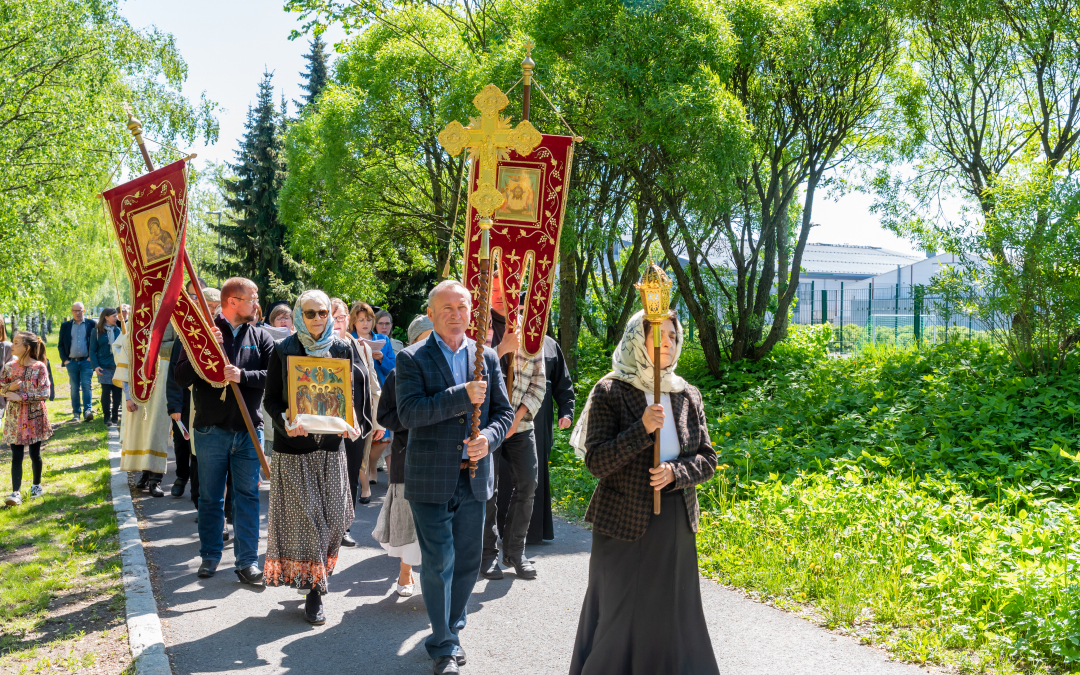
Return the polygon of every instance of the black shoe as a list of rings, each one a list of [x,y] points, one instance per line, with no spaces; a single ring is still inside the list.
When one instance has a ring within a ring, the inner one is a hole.
[[[349,547],[355,547],[357,543],[356,542],[351,535],[350,531],[346,531],[343,536],[341,541],[341,545]]]
[[[180,497],[184,494],[186,487],[187,480],[182,479],[178,478],[174,483],[171,490],[171,495],[174,497]]]
[[[154,480],[148,483],[148,490],[150,495],[156,498],[163,497],[165,493],[161,490],[159,481]]]
[[[357,498],[357,503],[364,505],[369,504],[371,500],[370,497],[365,497],[361,496]]]
[[[537,575],[537,571],[531,562],[524,556],[524,555],[512,557],[503,557],[503,564],[507,566],[512,566],[515,570],[517,577],[525,579],[534,579]]]
[[[224,527],[222,536],[223,538],[223,542],[229,541],[231,537],[228,525],[226,524]]]
[[[466,665],[466,655],[464,649],[459,646],[460,652],[455,656],[458,666],[462,666]]]
[[[497,580],[505,578],[502,570],[499,566],[497,558],[493,558],[488,560],[483,561],[481,567],[481,575],[485,578],[491,580]]]
[[[435,675],[443,675],[460,673],[458,664],[454,656],[449,655],[435,658],[433,671]]]
[[[242,570],[238,569],[234,571],[242,583],[253,585],[262,585],[264,580],[264,576],[261,570],[256,565],[252,565]]]
[[[321,596],[318,591],[314,589],[308,593],[305,604],[305,617],[307,621],[313,625],[323,625],[325,622],[325,616]]]
[[[197,575],[200,578],[209,578],[214,576],[218,565],[218,561],[208,560],[204,559],[199,568]]]
[[[142,474],[134,487],[138,490],[142,490],[146,489],[150,480],[149,475]]]
[[[379,482],[375,479],[372,479],[368,481],[370,485],[375,485]]]

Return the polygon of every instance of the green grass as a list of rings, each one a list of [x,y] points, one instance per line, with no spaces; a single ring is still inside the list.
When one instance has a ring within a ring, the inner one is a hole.
[[[24,458],[23,505],[0,509],[0,646],[0,666],[19,664],[27,673],[40,670],[35,661],[90,667],[94,654],[75,655],[64,646],[82,639],[80,627],[69,623],[58,628],[50,620],[50,600],[87,604],[86,621],[113,620],[124,612],[117,525],[112,507],[106,430],[101,422],[71,424],[66,372],[60,366],[54,346],[49,348],[57,388],[56,400],[47,404],[51,422],[63,422],[42,449],[44,497],[30,500],[27,490],[33,481],[29,458]],[[5,495],[10,489],[10,450],[4,445],[0,455],[0,479]],[[39,656],[39,652],[59,652],[68,654],[58,662],[55,656]]]
[[[1061,378],[1023,378],[1005,356],[984,342],[945,344],[926,350],[867,349],[848,359],[827,358],[825,329],[799,330],[765,361],[731,368],[719,380],[706,374],[699,352],[685,350],[679,371],[701,387],[720,467],[714,479],[698,488],[703,513],[698,545],[702,573],[771,601],[810,614],[825,625],[857,635],[907,661],[948,664],[965,673],[1076,673],[1080,671],[1080,456],[1075,422],[1080,390],[1077,363]],[[552,482],[555,507],[571,518],[582,518],[595,482],[567,446],[568,434],[562,433],[553,454]],[[581,402],[604,367],[604,358],[590,354],[590,368],[579,389]]]

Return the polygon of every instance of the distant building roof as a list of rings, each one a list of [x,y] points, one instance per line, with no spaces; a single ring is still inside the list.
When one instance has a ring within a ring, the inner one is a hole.
[[[801,278],[863,279],[896,270],[897,266],[906,266],[924,258],[922,256],[906,254],[878,247],[841,244],[806,243],[801,262],[802,273]]]

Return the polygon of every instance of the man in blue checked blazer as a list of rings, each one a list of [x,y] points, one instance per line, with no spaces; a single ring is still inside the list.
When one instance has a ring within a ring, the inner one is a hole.
[[[480,382],[471,381],[477,344],[464,335],[471,318],[471,295],[459,281],[443,281],[429,293],[427,313],[435,328],[427,340],[410,346],[398,354],[396,366],[397,407],[400,423],[409,430],[405,464],[405,496],[410,504],[422,557],[420,576],[421,587],[433,632],[424,642],[437,674],[458,673],[466,658],[458,635],[466,623],[466,605],[480,570],[486,501],[492,496],[494,479],[490,453],[501,444],[514,418],[494,349],[483,351],[484,377]],[[480,437],[469,442],[473,405],[480,403]],[[470,477],[469,459],[477,461],[476,477]]]

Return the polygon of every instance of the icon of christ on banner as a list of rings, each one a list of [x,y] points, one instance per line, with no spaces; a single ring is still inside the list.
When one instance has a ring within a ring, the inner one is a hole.
[[[543,163],[537,163],[538,168],[515,166],[500,166],[498,171],[497,188],[504,196],[505,202],[495,213],[495,218],[533,223],[537,222],[538,198],[543,178]]]

